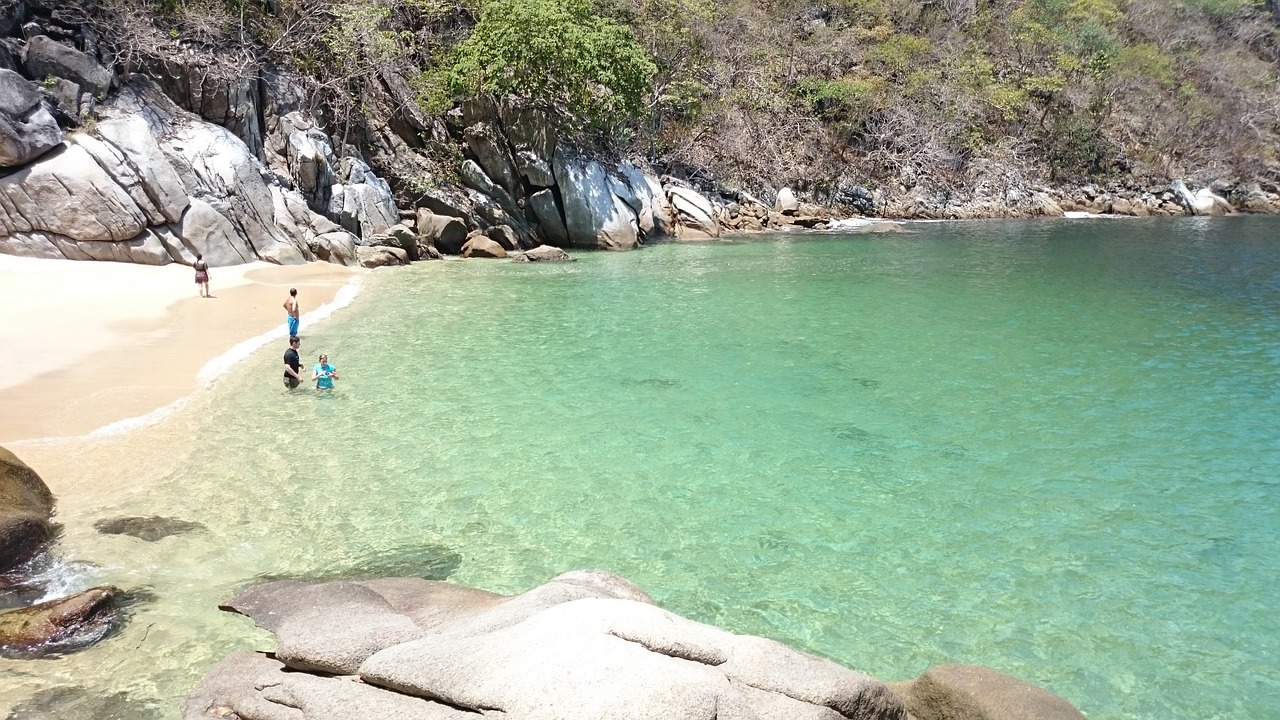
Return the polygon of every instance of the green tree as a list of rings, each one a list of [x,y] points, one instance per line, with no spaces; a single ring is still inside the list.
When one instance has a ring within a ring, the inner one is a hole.
[[[436,76],[436,102],[487,92],[502,96],[516,96],[553,111],[566,127],[583,122],[600,128],[640,112],[656,68],[631,31],[602,13],[591,0],[489,0],[481,6],[480,17],[470,36],[449,53],[442,72]]]

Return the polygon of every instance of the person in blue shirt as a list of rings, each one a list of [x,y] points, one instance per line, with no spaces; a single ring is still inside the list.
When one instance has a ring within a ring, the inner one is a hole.
[[[333,381],[339,378],[338,372],[333,366],[328,363],[327,355],[319,354],[318,363],[313,366],[313,379],[315,388],[328,390],[334,387]]]

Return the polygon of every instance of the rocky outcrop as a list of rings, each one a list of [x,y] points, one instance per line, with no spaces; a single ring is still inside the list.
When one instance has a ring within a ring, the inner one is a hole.
[[[37,473],[7,449],[0,447],[0,573],[4,573],[29,560],[38,553],[52,533],[51,519],[54,507],[53,495]]]
[[[572,156],[558,148],[554,160],[554,173],[559,191],[568,243],[572,247],[593,249],[626,250],[636,248],[640,243],[640,233],[635,211],[614,191],[615,186],[600,163]]]
[[[340,263],[355,262],[354,244],[334,224],[310,210],[300,196],[274,179],[241,141],[224,128],[197,120],[171,104],[146,78],[139,76],[104,108],[95,132],[75,132],[55,151],[0,180],[0,252],[56,258],[114,260],[151,264],[190,263],[198,252],[213,266],[264,260],[279,263],[298,263],[321,258]]]
[[[736,635],[679,617],[656,606],[642,590],[621,578],[601,571],[570,572],[522,595],[506,597],[440,582],[401,578],[365,582],[306,585],[285,581],[252,588],[225,605],[278,635],[275,660],[248,653],[233,654],[211,672],[181,706],[185,720],[226,716],[324,718],[340,707],[344,716],[368,717],[453,718],[495,713],[524,718],[844,718],[906,720],[907,706],[883,682],[763,638]]]
[[[1227,201],[1208,188],[1202,188],[1194,193],[1190,191],[1182,180],[1175,180],[1172,184],[1172,190],[1176,195],[1178,199],[1187,209],[1190,214],[1197,215],[1223,215],[1231,213],[1233,209]]]
[[[0,167],[13,167],[27,163],[62,143],[63,133],[36,87],[11,70],[0,68]]]
[[[30,38],[25,52],[25,65],[32,76],[37,78],[56,77],[71,81],[101,98],[111,86],[113,76],[111,71],[103,66],[95,59],[73,47],[60,43],[45,35],[41,34]]]
[[[9,598],[32,603],[48,592],[39,581],[32,581],[32,565],[47,560],[50,553],[43,552],[52,534],[51,519],[54,507],[53,495],[37,473],[5,448],[0,447],[0,575],[5,575],[3,586],[11,593]],[[26,657],[69,651],[89,645],[102,638],[119,619],[115,587],[103,586],[56,599],[0,613],[0,655]]]
[[[822,191],[803,185],[761,192],[762,200],[709,179],[696,185],[631,162],[602,163],[560,142],[547,115],[514,99],[471,98],[441,118],[428,116],[412,100],[411,82],[389,69],[367,88],[369,107],[385,107],[386,123],[355,122],[336,137],[313,110],[306,78],[283,66],[205,55],[159,34],[122,67],[111,67],[79,15],[36,4],[16,4],[3,13],[0,71],[0,166],[15,170],[0,181],[0,252],[47,257],[152,263],[189,262],[198,251],[215,265],[252,261],[367,263],[399,262],[395,252],[357,252],[354,246],[400,248],[409,261],[464,251],[455,227],[419,229],[419,238],[388,243],[390,228],[420,210],[457,219],[464,231],[482,231],[510,253],[545,245],[625,251],[659,238],[714,242],[729,233],[828,228],[840,216],[899,218],[1054,217],[1076,214],[1158,215],[1280,211],[1280,190],[1271,183],[1219,181],[1192,193],[1180,182],[1164,187],[1050,187],[1029,178],[1025,169],[979,157],[972,162],[970,187],[928,187],[926,174],[904,165],[895,180],[868,187],[857,177],[842,177]],[[440,176],[440,145],[462,154],[456,170]]]

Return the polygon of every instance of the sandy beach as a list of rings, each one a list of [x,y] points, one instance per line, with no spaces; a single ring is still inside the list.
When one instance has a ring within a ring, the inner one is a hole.
[[[290,287],[297,287],[303,312],[302,335],[307,333],[307,313],[333,301],[338,292],[364,270],[323,263],[288,266],[259,263],[211,269],[211,298],[200,298],[189,266],[145,266],[122,263],[32,259],[0,255],[0,443],[51,437],[78,437],[119,421],[147,415],[198,390],[201,369],[239,343],[279,329],[281,352],[286,332],[282,304]]]

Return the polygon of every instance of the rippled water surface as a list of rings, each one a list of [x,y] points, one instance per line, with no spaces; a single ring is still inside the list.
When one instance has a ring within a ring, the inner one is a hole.
[[[372,274],[355,303],[303,337],[307,362],[323,349],[343,374],[334,393],[286,392],[278,382],[280,346],[240,364],[163,425],[108,444],[116,456],[153,458],[142,467],[102,467],[102,458],[84,449],[86,472],[114,478],[107,493],[86,480],[85,498],[62,498],[63,553],[84,580],[147,590],[126,630],[83,653],[31,663],[3,662],[0,690],[18,715],[39,706],[25,697],[42,688],[73,686],[116,701],[122,717],[176,717],[178,700],[216,660],[235,648],[270,648],[270,637],[215,606],[255,578],[418,574],[516,594],[571,568],[604,567],[638,582],[672,611],[735,631],[768,636],[892,681],[947,661],[984,664],[1046,686],[1097,719],[1264,718],[1280,709],[1280,615],[1277,502],[1280,486],[1280,222],[1266,218],[924,223],[901,235],[765,237],[715,246],[660,245],[625,254],[583,253],[570,265],[451,260]],[[95,533],[98,518],[154,514],[198,521],[207,528],[153,542]]]

